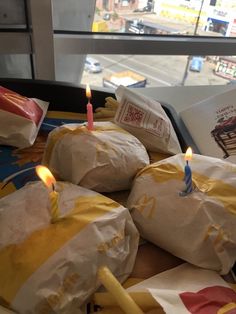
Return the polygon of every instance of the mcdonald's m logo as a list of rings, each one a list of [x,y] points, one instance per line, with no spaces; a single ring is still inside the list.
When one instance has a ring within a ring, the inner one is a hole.
[[[149,219],[152,219],[156,208],[157,203],[156,198],[152,196],[148,196],[145,194],[144,193],[137,201],[135,207],[143,216]]]
[[[230,288],[221,286],[211,286],[213,287],[208,287],[201,290],[197,292],[185,292],[180,294],[180,297],[185,306],[191,314],[236,314],[236,295],[235,291]]]

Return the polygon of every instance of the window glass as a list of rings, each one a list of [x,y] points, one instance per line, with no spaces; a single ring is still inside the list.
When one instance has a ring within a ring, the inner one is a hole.
[[[0,29],[7,28],[25,28],[26,26],[26,22],[25,9],[24,0],[0,0]]]
[[[53,20],[54,30],[81,31],[104,32],[120,34],[141,35],[178,35],[222,37],[236,37],[236,6],[234,1],[218,0],[157,0],[100,0],[82,1],[68,0],[65,4],[64,0],[53,0]],[[114,73],[125,71],[135,72],[145,78],[145,87],[158,86],[197,85],[212,85],[232,83],[236,78],[234,73],[235,61],[234,57],[228,55],[229,59],[215,56],[173,56],[116,55],[70,55],[56,56],[56,78],[60,80],[66,79],[75,83],[89,83],[95,86],[112,87],[116,85],[104,83],[104,78]],[[128,77],[125,83],[132,85],[133,78]],[[116,83],[124,81],[122,77],[118,79],[115,75]],[[126,45],[132,45],[132,36]],[[140,82],[137,86],[144,84]],[[176,41],[179,37],[174,37]],[[83,63],[79,65],[78,61]]]
[[[220,85],[231,84],[236,82],[236,58],[230,58],[211,56],[175,56],[125,55],[93,55],[86,57],[93,60],[93,65],[85,65],[81,83],[86,84],[88,83],[95,86],[103,87],[116,88],[119,84],[131,87],[144,87],[167,86],[194,85]]]
[[[30,59],[29,55],[1,55],[0,53],[0,69],[1,77],[6,77],[11,78],[9,77],[18,78],[32,78],[31,67]]]
[[[55,64],[56,80],[59,81],[69,82],[76,83],[76,84],[80,83],[84,67],[85,57],[84,55],[80,55],[60,54],[56,54],[55,57]]]
[[[91,31],[93,22],[95,7],[95,0],[84,1],[72,0],[52,0],[53,8],[53,24],[54,30],[78,31]]]
[[[236,36],[236,10],[235,1],[223,0],[212,1],[196,0],[160,0],[156,1],[152,0],[132,0],[128,1],[114,0],[97,0],[93,25],[93,31],[96,32],[102,31],[141,34],[169,34],[213,36]]]

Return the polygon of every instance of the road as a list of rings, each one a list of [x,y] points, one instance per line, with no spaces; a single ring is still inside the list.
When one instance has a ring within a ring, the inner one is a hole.
[[[187,56],[150,56],[128,55],[98,55],[94,56],[100,63],[103,68],[102,73],[95,74],[84,72],[81,83],[86,84],[88,83],[94,86],[102,87],[102,78],[113,73],[125,70],[130,70],[147,77],[147,87],[164,86],[173,86],[180,85],[183,77],[187,61]],[[214,66],[205,60],[205,62],[202,71],[199,73],[189,71],[184,85],[225,85],[228,81],[222,78],[216,76],[213,72]]]

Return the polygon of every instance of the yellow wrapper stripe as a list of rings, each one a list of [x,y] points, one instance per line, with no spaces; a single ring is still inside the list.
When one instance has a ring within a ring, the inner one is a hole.
[[[199,173],[192,171],[192,180],[197,189],[210,197],[212,197],[222,203],[227,210],[231,213],[235,215],[236,213],[236,204],[235,199],[236,191],[236,187],[217,179],[213,179]],[[137,177],[144,174],[149,175],[153,178],[154,182],[161,183],[171,180],[179,180],[184,177],[183,169],[175,165],[166,163],[167,164],[153,164],[142,169],[137,175]]]
[[[5,301],[11,303],[19,289],[32,274],[56,252],[73,237],[94,220],[102,216],[120,206],[119,204],[101,195],[97,195],[95,196],[85,196],[78,198],[72,211],[64,218],[59,220],[55,224],[50,224],[45,228],[34,232],[21,243],[10,245],[0,250],[0,295]]]

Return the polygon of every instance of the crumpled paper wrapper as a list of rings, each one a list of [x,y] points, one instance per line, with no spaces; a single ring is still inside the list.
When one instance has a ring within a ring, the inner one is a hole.
[[[14,146],[19,148],[23,148],[31,146],[34,142],[37,136],[39,130],[48,108],[49,103],[35,98],[28,98],[21,95],[5,88],[0,86],[0,122],[1,120],[0,129],[0,145],[9,145]]]
[[[195,154],[190,164],[192,171],[193,184],[195,188],[193,192],[185,196],[180,196],[181,192],[185,190],[184,175],[184,169],[185,163],[183,154],[179,154],[148,166],[139,172],[134,181],[132,189],[127,202],[127,207],[132,210],[132,216],[141,236],[182,259],[200,267],[217,271],[226,275],[232,267],[236,259],[236,183],[235,179],[236,165],[222,160]]]
[[[136,228],[127,209],[110,199],[97,193],[69,183],[57,182],[56,189],[59,194],[59,201],[60,219],[54,223],[50,223],[50,202],[47,189],[40,181],[27,185],[23,188],[0,200],[0,303],[21,314],[62,313],[75,313],[100,285],[96,276],[98,268],[103,265],[107,265],[120,281],[124,281],[132,271],[138,246],[139,236]]]
[[[47,142],[45,152],[42,163],[51,169],[54,174],[62,179],[99,192],[111,192],[129,189],[133,179],[138,171],[150,163],[148,154],[145,148],[139,140],[118,126],[110,122],[94,122],[94,131],[88,131],[86,125],[72,124],[64,125],[50,132]]]
[[[119,105],[115,115],[114,122],[138,138],[149,151],[155,152],[159,152],[173,155],[182,152],[178,139],[170,120],[159,102],[152,99],[136,93],[132,90],[121,86],[116,89],[116,95]]]

